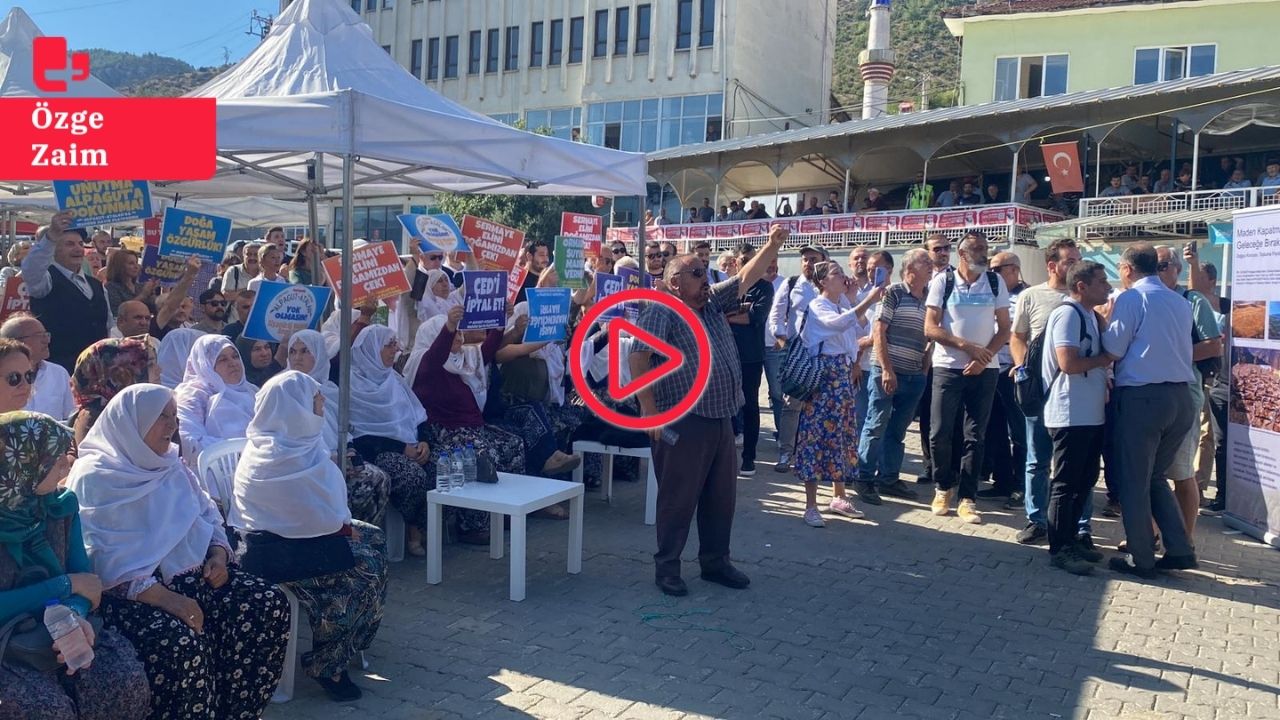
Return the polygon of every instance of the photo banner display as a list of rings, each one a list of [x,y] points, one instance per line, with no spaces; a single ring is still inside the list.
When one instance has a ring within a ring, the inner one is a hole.
[[[246,338],[277,343],[282,342],[294,333],[306,329],[317,330],[332,293],[331,288],[270,281],[263,281],[259,286],[249,317],[242,334]]]
[[[567,288],[532,288],[527,291],[529,322],[522,342],[552,342],[566,339],[571,303],[571,290]]]
[[[1228,405],[1226,523],[1280,548],[1280,206],[1235,212],[1232,222],[1231,263],[1231,314],[1229,347],[1230,397]]]
[[[498,271],[464,271],[464,310],[463,317],[459,325],[459,330],[478,330],[501,329],[506,327],[507,287],[507,273]]]
[[[351,307],[356,308],[371,302],[390,299],[409,292],[411,287],[392,241],[383,241],[365,245],[353,251]],[[342,256],[334,256],[323,261],[323,267],[332,287],[341,291],[342,267]]]
[[[223,259],[232,232],[232,221],[228,218],[166,207],[160,233],[159,256],[167,258],[197,256],[216,265]]]
[[[59,210],[72,212],[74,216],[71,228],[86,228],[148,218],[152,216],[151,196],[148,181],[53,181],[53,188]]]

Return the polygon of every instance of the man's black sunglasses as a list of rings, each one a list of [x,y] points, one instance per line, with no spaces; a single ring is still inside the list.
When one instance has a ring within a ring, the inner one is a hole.
[[[15,371],[7,374],[6,381],[10,387],[17,387],[25,380],[28,385],[34,385],[37,375],[36,371],[32,370],[24,373]]]

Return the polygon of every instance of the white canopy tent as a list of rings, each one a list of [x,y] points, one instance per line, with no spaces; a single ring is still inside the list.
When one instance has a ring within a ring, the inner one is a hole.
[[[371,31],[343,0],[295,0],[277,19],[261,45],[235,67],[189,95],[218,99],[218,171],[210,181],[156,184],[169,191],[202,196],[264,195],[307,198],[314,228],[316,198],[341,196],[345,212],[341,313],[350,306],[353,199],[441,191],[517,194],[644,195],[647,163],[644,155],[621,152],[528,133],[476,114],[436,94],[398,65],[374,40]],[[350,322],[341,324],[340,441],[345,442],[349,414]]]

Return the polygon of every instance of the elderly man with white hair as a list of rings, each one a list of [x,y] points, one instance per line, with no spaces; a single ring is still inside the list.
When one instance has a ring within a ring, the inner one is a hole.
[[[37,374],[30,398],[24,409],[45,414],[60,420],[67,420],[77,408],[71,393],[69,373],[62,367],[48,361],[50,336],[43,324],[33,316],[26,314],[14,314],[0,325],[0,337],[18,341],[26,345],[30,352],[31,365]]]

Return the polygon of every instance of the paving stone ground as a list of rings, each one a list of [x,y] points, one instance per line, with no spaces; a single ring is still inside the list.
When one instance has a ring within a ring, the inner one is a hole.
[[[828,516],[825,530],[802,524],[803,493],[793,476],[772,471],[776,452],[766,411],[756,478],[740,480],[733,546],[735,561],[754,581],[747,591],[729,590],[697,579],[695,531],[685,555],[689,597],[666,599],[652,583],[653,528],[643,525],[643,483],[616,483],[612,505],[588,490],[582,574],[565,574],[566,522],[530,519],[527,600],[507,600],[507,560],[489,560],[486,547],[445,546],[443,585],[427,586],[425,562],[416,558],[394,565],[386,615],[366,672],[354,674],[366,697],[351,706],[333,705],[299,669],[295,700],[268,709],[269,720],[331,717],[422,718],[765,718],[846,720],[883,718],[1256,719],[1280,717],[1280,552],[1226,528],[1219,519],[1201,518],[1196,537],[1202,569],[1144,583],[1121,578],[1103,569],[1083,579],[1049,568],[1046,549],[1013,542],[1023,516],[987,503],[980,527],[930,515],[926,504],[889,500],[858,522]],[[1109,551],[1121,537],[1119,520],[1095,519],[1095,537]],[[919,449],[913,426],[906,474],[914,480]]]

